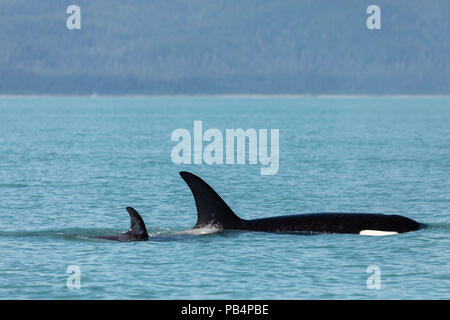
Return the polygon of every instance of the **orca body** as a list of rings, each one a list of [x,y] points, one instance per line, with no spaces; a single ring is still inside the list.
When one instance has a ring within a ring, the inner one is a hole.
[[[118,241],[122,242],[141,241],[147,241],[149,238],[146,228],[145,224],[142,218],[136,210],[130,207],[126,208],[130,216],[130,226],[129,230],[125,233],[114,235],[96,236],[90,238],[96,238],[101,239]]]
[[[209,225],[213,225],[221,229],[228,229],[271,232],[294,232],[314,234],[325,233],[340,233],[370,235],[385,235],[401,233],[418,230],[425,225],[403,216],[367,213],[318,213],[291,215],[273,217],[250,220],[242,219],[235,214],[225,202],[207,183],[197,176],[188,172],[180,172],[180,174],[191,190],[194,197],[198,215],[197,222],[193,228],[201,228]]]

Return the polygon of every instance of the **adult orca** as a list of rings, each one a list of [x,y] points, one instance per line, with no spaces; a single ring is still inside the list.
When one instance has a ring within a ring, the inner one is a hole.
[[[194,228],[201,228],[209,225],[213,225],[220,229],[229,229],[272,232],[294,232],[314,234],[325,233],[342,233],[368,235],[386,235],[402,233],[419,229],[425,225],[403,216],[367,213],[314,213],[280,216],[249,220],[242,219],[235,214],[225,202],[207,183],[197,176],[191,173],[182,171],[180,174],[191,190],[193,194],[197,210],[198,218]]]
[[[89,238],[94,238],[124,242],[139,241],[147,241],[149,238],[144,221],[137,211],[131,207],[126,208],[130,216],[130,227],[128,231],[124,233],[115,235],[108,235],[91,237]]]

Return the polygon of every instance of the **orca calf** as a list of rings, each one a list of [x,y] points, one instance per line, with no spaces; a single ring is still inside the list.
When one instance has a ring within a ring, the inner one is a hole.
[[[90,237],[91,238],[95,238],[109,240],[119,241],[123,242],[130,241],[147,241],[149,238],[144,222],[142,218],[136,210],[130,207],[126,208],[130,216],[130,226],[129,230],[125,233],[114,235],[110,235]]]
[[[388,235],[402,233],[417,230],[425,225],[403,216],[367,213],[316,213],[281,216],[249,220],[242,219],[237,216],[224,201],[207,183],[197,176],[188,172],[180,172],[180,174],[191,190],[194,197],[198,215],[197,222],[193,228],[201,228],[209,225],[213,225],[220,229],[229,229],[272,232],[294,232],[314,234],[325,233],[342,233],[368,235]]]

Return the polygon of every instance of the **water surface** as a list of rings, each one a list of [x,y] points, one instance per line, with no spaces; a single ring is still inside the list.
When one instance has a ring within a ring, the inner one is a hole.
[[[117,97],[93,98],[71,97],[1,97],[0,102],[0,298],[7,299],[384,299],[449,299],[450,294],[450,97]],[[231,231],[200,235],[171,233],[191,228],[197,219],[194,201],[188,188],[178,175],[180,169],[196,173],[210,183],[237,214],[246,219],[311,212],[373,212],[404,215],[430,225],[428,229],[387,237],[332,234],[310,236]],[[259,128],[280,130],[280,167],[277,175],[260,176],[260,165],[174,165],[171,160],[171,133],[179,127],[193,131],[194,120],[202,120],[204,129]],[[125,206],[133,206],[142,214],[153,242],[119,243],[87,238],[91,236],[127,231],[129,223]],[[81,289],[67,289],[67,267],[77,265],[81,271]],[[381,269],[381,289],[369,289],[367,268],[373,264]]]

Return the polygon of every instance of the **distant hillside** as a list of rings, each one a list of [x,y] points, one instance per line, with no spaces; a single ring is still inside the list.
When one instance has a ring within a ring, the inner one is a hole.
[[[38,0],[0,0],[0,94],[46,93],[51,94],[97,94],[246,93],[428,93],[450,94],[450,0],[445,0],[276,0],[272,1],[250,0],[138,0],[128,1],[106,0]],[[66,8],[72,4],[81,6],[82,30],[67,30],[66,25]],[[381,7],[381,30],[368,30],[366,26],[366,9],[372,3]]]

